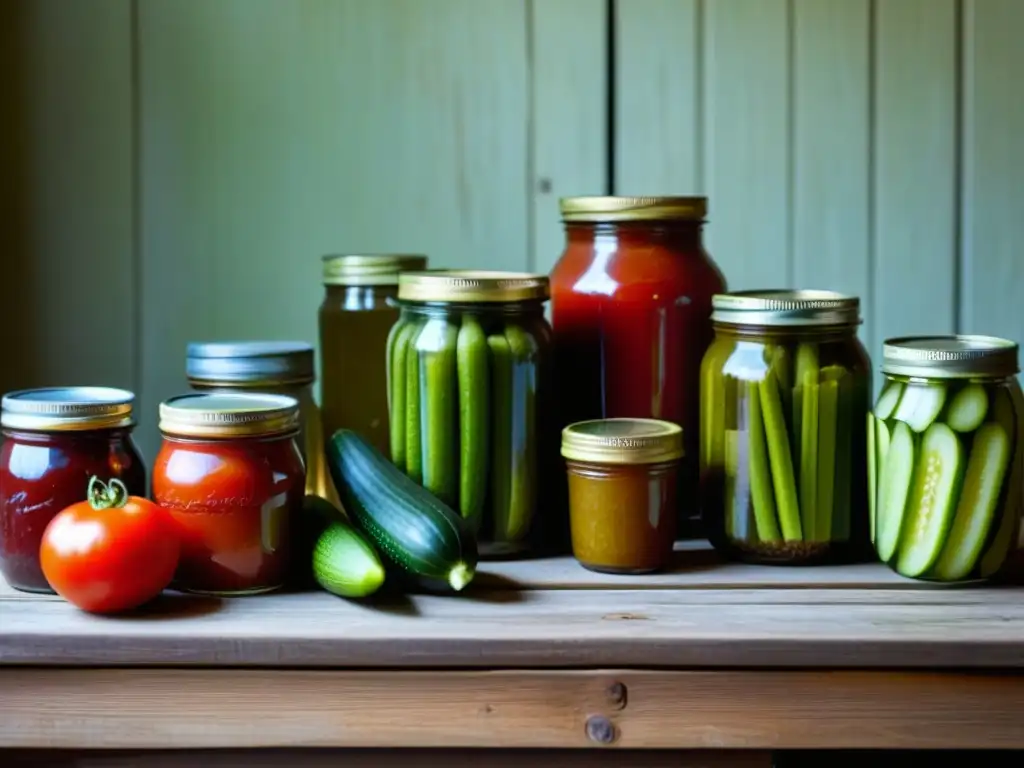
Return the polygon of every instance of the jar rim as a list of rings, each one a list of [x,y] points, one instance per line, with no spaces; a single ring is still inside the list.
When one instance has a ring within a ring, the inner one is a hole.
[[[194,393],[173,397],[161,403],[159,409],[159,430],[165,435],[187,438],[241,438],[283,436],[296,433],[299,428],[300,409],[298,400],[287,395],[244,393]]]
[[[910,378],[940,378],[949,379],[979,377],[986,378],[1007,378],[1019,374],[1018,343],[995,336],[960,334],[934,336],[902,337],[887,339],[883,345],[882,373],[889,375],[904,376]]]
[[[560,198],[559,204],[562,221],[566,223],[607,223],[637,221],[703,221],[707,214],[707,197],[701,196],[576,196]]]
[[[656,419],[632,418],[608,418],[573,423],[564,428],[562,434],[561,454],[566,460],[590,462],[597,464],[651,464],[682,459],[684,455],[683,434],[682,427],[675,423]]]
[[[548,300],[550,293],[550,281],[546,275],[534,273],[476,270],[442,270],[407,271],[399,275],[398,301],[403,302],[428,303],[507,303]]]
[[[404,271],[414,271],[426,270],[428,263],[428,257],[422,254],[406,253],[377,253],[345,254],[337,253],[321,256],[323,285],[328,286],[376,286],[397,285],[399,274]]]
[[[78,431],[87,431],[133,427],[135,423],[133,409],[135,396],[133,392],[121,388],[89,386],[74,386],[27,389],[6,393],[0,402],[0,428],[39,432]]]
[[[206,385],[240,385],[249,386],[312,383],[315,379],[314,347],[305,341],[242,340],[238,341],[220,341],[190,342],[186,349],[186,376],[191,383],[200,383]]]
[[[825,327],[856,326],[860,324],[860,301],[858,297],[829,290],[809,289],[761,289],[715,294],[712,298],[712,323],[717,326],[790,327]]]

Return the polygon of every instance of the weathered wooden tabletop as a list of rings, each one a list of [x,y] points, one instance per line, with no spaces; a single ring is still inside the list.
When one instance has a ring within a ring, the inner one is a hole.
[[[353,603],[318,592],[223,600],[173,595],[128,618],[99,618],[80,613],[57,598],[0,590],[0,747],[33,747],[466,746],[598,746],[687,748],[896,747],[1024,748],[1024,586],[940,587],[903,580],[879,565],[778,569],[721,563],[705,548],[690,545],[671,572],[647,577],[615,577],[586,572],[570,559],[486,564],[468,593],[454,597],[420,595]]]

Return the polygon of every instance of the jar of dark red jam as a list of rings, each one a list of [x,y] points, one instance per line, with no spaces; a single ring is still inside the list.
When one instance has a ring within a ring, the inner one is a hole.
[[[704,197],[583,197],[561,199],[560,206],[566,233],[566,248],[551,274],[552,319],[557,388],[557,409],[563,426],[578,421],[613,418],[654,418],[682,426],[687,457],[698,456],[700,365],[712,338],[712,296],[725,290],[725,279],[703,246],[702,231],[708,203]],[[681,508],[699,491],[695,462],[680,467],[680,519],[684,538],[699,534],[697,517]]]
[[[276,590],[285,583],[289,565],[291,527],[302,506],[305,478],[304,464],[295,439],[300,427],[300,403],[290,396],[264,394],[206,393],[175,397],[160,405],[160,428],[164,440],[153,469],[153,499],[170,512],[180,526],[182,540],[180,560],[173,586],[187,592],[223,596],[252,595]]]
[[[24,591],[53,593],[38,564],[42,534],[52,518],[66,507],[86,499],[89,478],[121,479],[130,494],[144,496],[146,488],[145,466],[131,435],[134,426],[133,413],[134,394],[125,390],[99,387],[71,387],[27,390],[4,395],[0,411],[3,442],[0,451],[0,571],[11,587]]]

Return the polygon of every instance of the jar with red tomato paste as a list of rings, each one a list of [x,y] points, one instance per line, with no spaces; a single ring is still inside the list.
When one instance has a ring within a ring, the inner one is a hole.
[[[677,423],[683,430],[686,457],[679,469],[678,507],[682,533],[693,534],[698,520],[698,470],[694,459],[698,454],[700,369],[703,356],[712,339],[712,296],[725,290],[725,279],[702,245],[702,231],[708,203],[705,197],[575,197],[560,200],[567,241],[566,248],[551,275],[552,324],[557,374],[558,412],[561,426],[588,420],[615,418],[650,418]]]
[[[175,397],[160,405],[160,421],[163,443],[153,469],[153,499],[170,512],[178,523],[182,537],[180,559],[173,586],[187,592],[223,596],[251,595],[272,591],[285,584],[289,563],[291,525],[301,511],[305,479],[304,465],[295,439],[300,425],[299,401],[284,395],[224,393],[205,393]]]
[[[121,389],[98,387],[64,387],[13,392],[3,396],[0,414],[3,441],[0,450],[0,571],[10,586],[23,591],[53,593],[39,566],[40,541],[49,522],[64,508],[86,499],[91,476],[121,479],[130,494],[143,496],[146,489],[145,466],[131,435],[135,424],[133,417],[134,394]]]

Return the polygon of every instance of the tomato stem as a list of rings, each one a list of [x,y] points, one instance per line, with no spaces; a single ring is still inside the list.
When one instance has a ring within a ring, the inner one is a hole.
[[[118,478],[113,478],[105,483],[96,476],[92,476],[87,487],[87,500],[92,508],[98,510],[123,507],[127,501],[129,496],[126,486]]]

